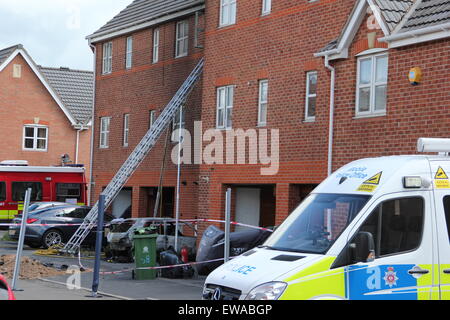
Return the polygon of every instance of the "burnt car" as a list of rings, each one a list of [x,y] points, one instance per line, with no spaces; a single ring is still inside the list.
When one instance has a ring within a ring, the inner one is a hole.
[[[148,228],[153,227],[158,234],[157,241],[157,257],[161,252],[175,248],[175,243],[176,223],[173,219],[157,218],[142,218],[140,219],[129,219],[112,221],[106,233],[107,243],[107,250],[112,260],[120,262],[130,262],[134,260],[133,247],[133,236],[135,231],[142,228]],[[182,248],[187,248],[190,260],[194,260],[196,255],[196,246],[197,236],[187,236],[186,233],[190,230],[192,234],[196,234],[195,227],[191,224],[184,222],[179,222],[178,249],[178,255]]]
[[[33,248],[38,248],[42,247],[47,248],[54,246],[61,245],[67,242],[77,230],[84,220],[92,207],[71,205],[61,206],[53,208],[35,211],[31,212],[28,216],[25,238],[25,244]],[[13,220],[14,225],[9,227],[9,235],[12,240],[19,240],[22,217],[18,217]],[[95,227],[81,245],[85,246],[94,246],[96,236]],[[105,212],[105,225],[107,226],[114,218],[114,217]]]

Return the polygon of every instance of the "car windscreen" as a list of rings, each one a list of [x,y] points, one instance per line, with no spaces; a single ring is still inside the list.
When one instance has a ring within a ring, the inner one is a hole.
[[[358,195],[334,194],[312,194],[302,203],[274,233],[264,245],[274,250],[323,254],[327,252],[342,233],[358,214],[370,199],[370,196]]]

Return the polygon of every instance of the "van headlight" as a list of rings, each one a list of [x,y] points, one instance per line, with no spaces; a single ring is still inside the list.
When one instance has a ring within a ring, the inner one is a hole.
[[[272,283],[267,283],[259,286],[253,289],[248,295],[245,299],[246,300],[278,300],[287,288],[287,283],[281,282],[270,282]]]

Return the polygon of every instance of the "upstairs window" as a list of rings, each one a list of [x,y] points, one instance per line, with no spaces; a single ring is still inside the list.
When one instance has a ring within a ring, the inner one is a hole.
[[[131,69],[132,67],[133,48],[133,37],[131,36],[127,38],[126,43],[126,69]]]
[[[101,149],[105,149],[109,148],[109,140],[110,128],[110,124],[111,118],[109,117],[104,117],[100,119],[100,147]]]
[[[271,0],[263,0],[262,3],[262,15],[265,15],[270,14],[271,10],[272,2]]]
[[[357,67],[357,82],[356,115],[361,116],[382,115],[386,113],[387,99],[388,58],[387,54],[384,53],[375,55],[367,56],[358,58]]]
[[[48,139],[48,128],[43,126],[29,125],[24,127],[24,132],[23,149],[29,151],[47,151]]]
[[[316,114],[317,94],[317,81],[318,79],[317,72],[313,71],[314,72],[308,72],[306,78],[306,105],[305,103],[306,109],[305,120],[308,121],[314,121],[315,119]]]
[[[217,129],[232,129],[232,115],[234,99],[234,86],[227,86],[218,88],[217,95]]]
[[[231,25],[236,23],[236,9],[237,5],[236,0],[221,0],[220,15],[220,27],[224,26]]]
[[[130,114],[125,114],[124,116],[124,120],[123,137],[123,145],[124,147],[128,147],[129,143],[129,132],[130,118]]]
[[[112,42],[108,42],[103,45],[103,66],[102,73],[104,74],[108,74],[112,72]]]
[[[154,124],[156,120],[156,112],[155,110],[151,110],[149,116],[149,128],[153,127]]]
[[[259,98],[258,119],[258,126],[262,127],[267,125],[267,116],[268,94],[268,89],[269,85],[268,80],[261,80],[259,84]]]
[[[159,60],[159,49],[160,33],[159,29],[155,29],[153,32],[153,52],[152,61],[153,63],[157,63]]]
[[[181,21],[177,23],[176,28],[176,58],[183,57],[188,55],[188,48],[189,40],[188,42],[189,26],[188,21]]]

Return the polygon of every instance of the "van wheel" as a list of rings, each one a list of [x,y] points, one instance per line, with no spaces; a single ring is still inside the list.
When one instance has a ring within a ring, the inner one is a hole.
[[[49,248],[56,245],[61,245],[63,242],[63,233],[57,230],[49,230],[47,231],[46,231],[43,237],[43,245],[45,248]]]

